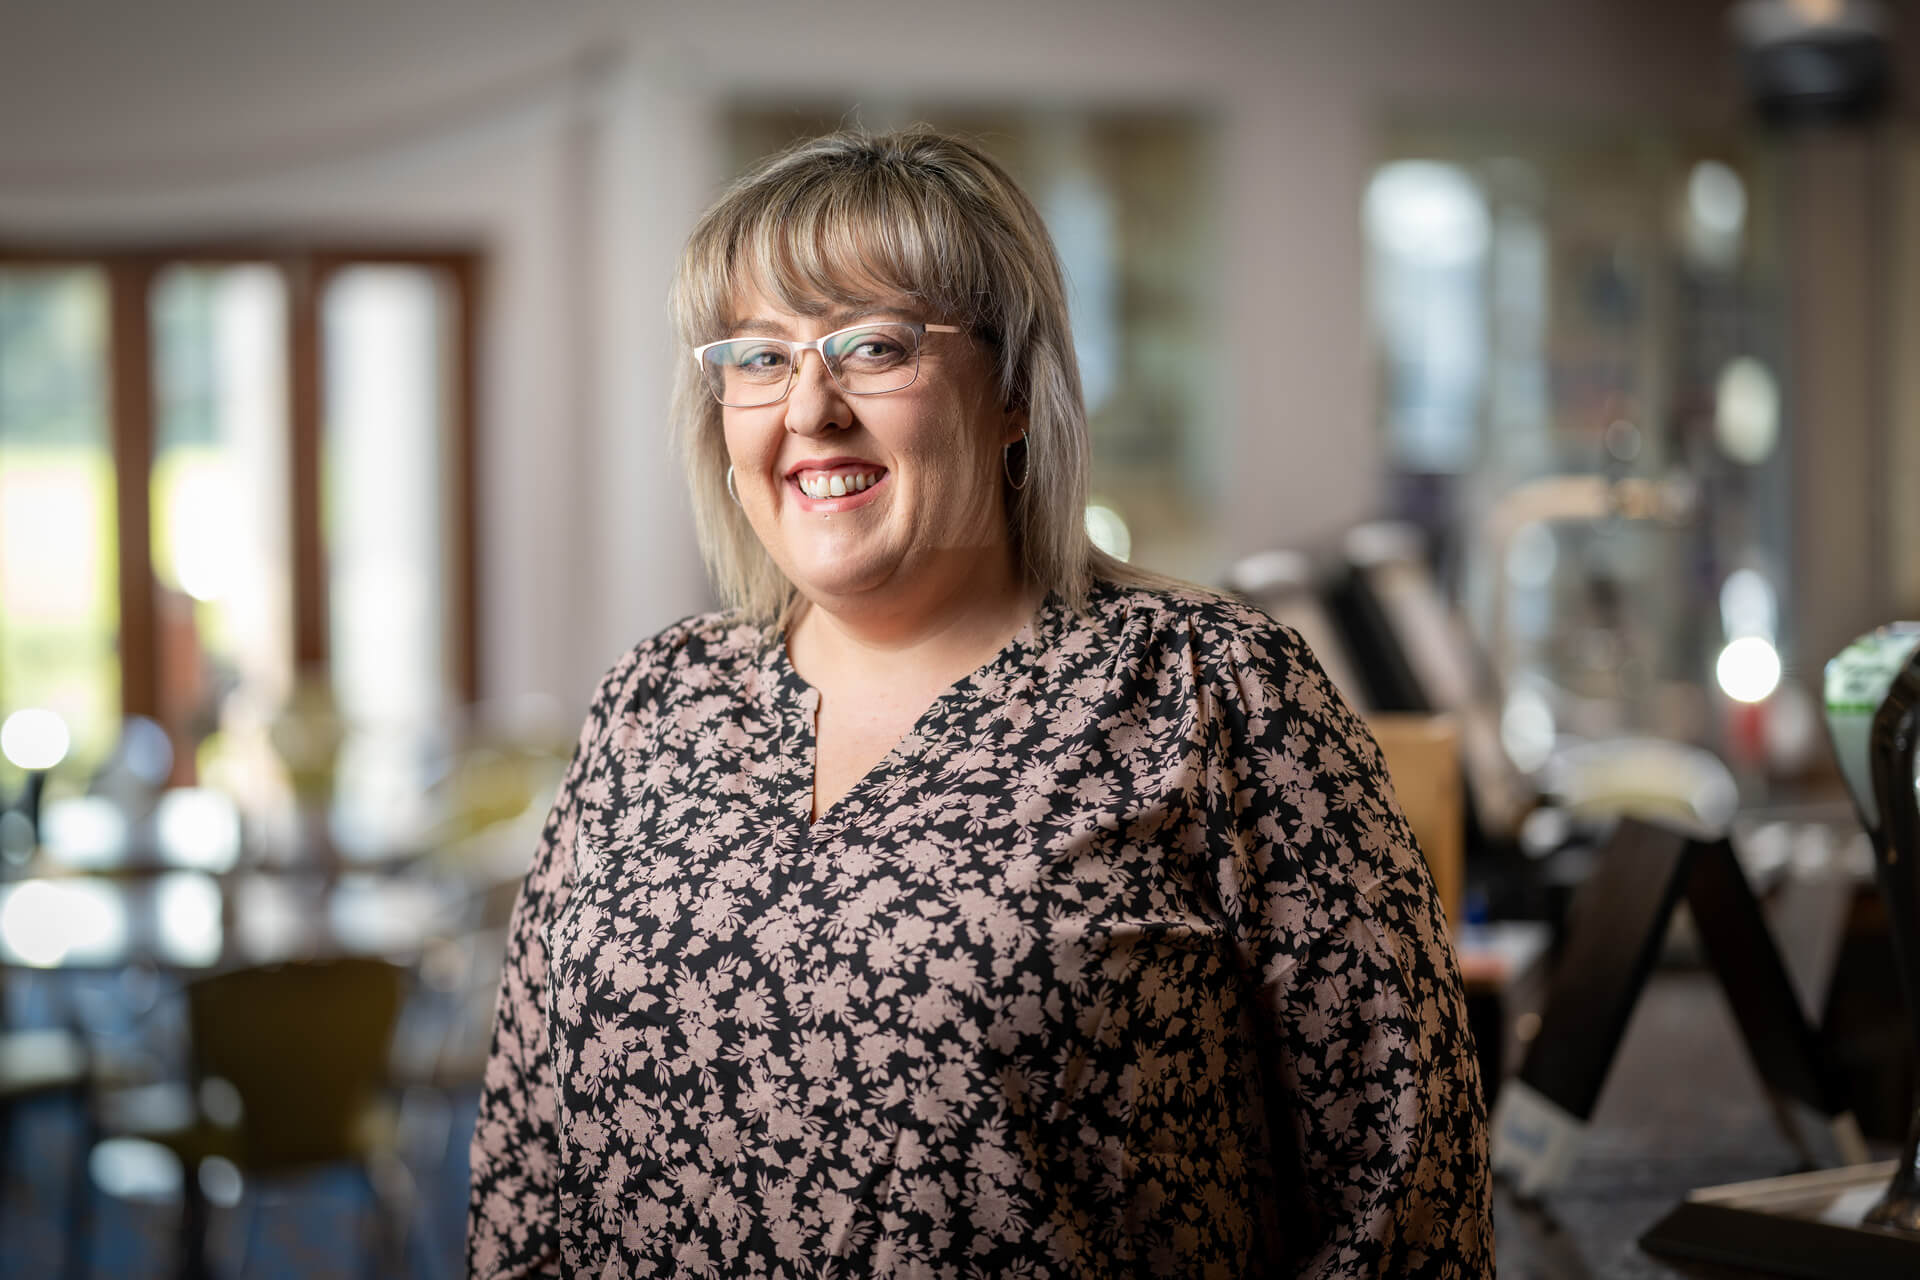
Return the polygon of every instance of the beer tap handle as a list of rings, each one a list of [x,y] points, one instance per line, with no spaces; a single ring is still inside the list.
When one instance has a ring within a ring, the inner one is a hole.
[[[1915,746],[1920,727],[1920,652],[1919,648],[1907,657],[1873,720],[1870,736],[1872,780],[1881,829],[1875,842],[1876,872],[1890,916],[1909,1013],[1916,1039],[1920,1043],[1920,864],[1920,798],[1915,789]]]

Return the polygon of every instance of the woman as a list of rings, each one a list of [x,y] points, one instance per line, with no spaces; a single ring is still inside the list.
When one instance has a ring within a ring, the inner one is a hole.
[[[733,610],[682,622],[631,650],[602,681],[518,905],[474,1146],[470,1260],[473,1275],[740,1276],[1482,1275],[1492,1271],[1484,1122],[1458,979],[1427,871],[1389,792],[1376,747],[1295,635],[1248,608],[1149,579],[1092,549],[1084,534],[1088,440],[1056,257],[1034,208],[997,166],[965,143],[913,133],[819,138],[777,157],[728,192],[694,230],[675,285],[675,319],[692,352],[676,408],[704,550]]]

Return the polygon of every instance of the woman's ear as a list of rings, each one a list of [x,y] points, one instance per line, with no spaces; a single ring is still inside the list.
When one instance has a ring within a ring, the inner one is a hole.
[[[1027,412],[1024,407],[1009,407],[1005,412],[1002,444],[1004,448],[1022,439],[1027,435],[1029,424]]]

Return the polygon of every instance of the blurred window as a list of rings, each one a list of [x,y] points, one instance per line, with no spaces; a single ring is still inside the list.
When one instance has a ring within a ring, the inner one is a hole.
[[[55,712],[68,726],[74,763],[83,767],[99,760],[111,745],[119,714],[116,484],[109,418],[108,286],[105,271],[90,267],[0,265],[0,717],[31,706]]]
[[[191,718],[205,714],[217,691],[208,684],[232,684],[227,714],[262,726],[290,693],[293,673],[290,536],[288,513],[287,292],[284,277],[274,265],[258,264],[172,266],[157,275],[151,295],[156,416],[150,487],[151,548],[158,595],[161,719],[192,734]]]
[[[322,302],[326,418],[323,432],[324,536],[329,578],[330,651],[334,693],[342,716],[358,729],[341,760],[339,809],[357,819],[368,842],[424,819],[415,809],[427,794],[426,756],[417,749],[422,728],[438,725],[450,708],[444,600],[451,573],[443,476],[448,469],[447,388],[453,303],[446,274],[424,267],[387,264],[345,267],[328,278]]]
[[[213,734],[265,756],[270,723],[301,687],[322,689],[352,734],[408,723],[416,744],[455,703],[476,699],[472,458],[475,255],[366,249],[253,253],[199,246],[189,254],[130,249],[22,254],[0,250],[0,716],[28,706],[55,710],[72,732],[69,778],[79,780],[114,748],[123,715],[155,717],[174,740],[174,782],[192,781],[203,745]],[[277,770],[270,764],[221,781],[243,792]]]
[[[1586,735],[1636,729],[1695,739],[1710,734],[1701,697],[1723,640],[1712,613],[1692,607],[1736,571],[1749,568],[1781,590],[1790,547],[1789,493],[1777,388],[1783,325],[1770,153],[1752,139],[1690,137],[1654,128],[1494,129],[1408,119],[1391,126],[1362,211],[1372,285],[1370,302],[1380,370],[1379,422],[1398,512],[1429,532],[1442,576],[1461,598],[1509,688],[1538,692],[1561,726]],[[1646,494],[1659,519],[1625,518],[1628,493]]]
[[[1476,183],[1458,166],[1416,159],[1389,163],[1375,175],[1366,194],[1365,223],[1373,259],[1373,305],[1385,369],[1385,424],[1394,456],[1417,470],[1457,473],[1473,463],[1486,370],[1487,261],[1491,237],[1487,204]]]

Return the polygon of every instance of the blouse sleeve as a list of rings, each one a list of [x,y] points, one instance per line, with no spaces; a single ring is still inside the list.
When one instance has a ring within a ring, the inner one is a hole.
[[[606,770],[606,743],[636,656],[630,653],[598,685],[570,765],[560,786],[511,917],[492,1039],[470,1151],[470,1188],[467,1250],[468,1274],[478,1280],[561,1276],[557,1207],[559,1160],[554,1066],[549,1041],[546,940],[551,923],[565,905],[573,886],[573,849],[582,796],[593,776]]]
[[[1256,986],[1270,1052],[1269,1117],[1278,1175],[1291,1192],[1290,1254],[1300,1277],[1477,1277],[1494,1273],[1486,1119],[1459,975],[1430,874],[1394,797],[1375,741],[1333,687],[1298,636],[1276,624],[1250,624],[1226,628],[1201,677],[1218,704],[1207,713],[1211,876],[1227,923]]]

